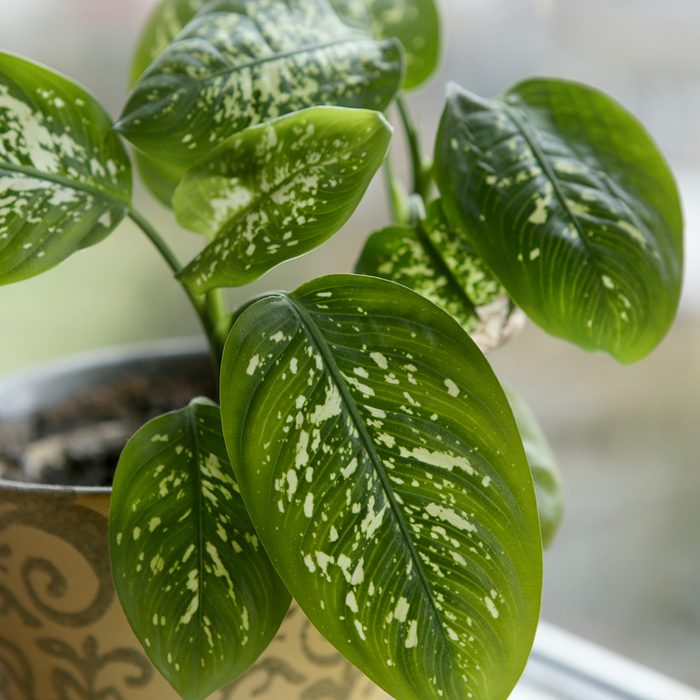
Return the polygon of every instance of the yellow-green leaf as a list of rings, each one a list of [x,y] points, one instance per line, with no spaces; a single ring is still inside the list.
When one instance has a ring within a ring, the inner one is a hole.
[[[173,204],[179,222],[187,228],[206,234],[213,240],[178,276],[196,291],[203,292],[214,287],[243,285],[256,279],[276,265],[314,249],[339,230],[355,210],[374,175],[386,156],[391,136],[391,128],[380,112],[333,107],[315,107],[246,130],[224,143],[209,157],[190,170],[175,192]]]
[[[394,697],[404,700],[431,700],[472,697],[505,700],[527,661],[538,618],[541,577],[541,539],[532,478],[508,401],[486,361],[464,330],[440,308],[403,286],[373,277],[341,275],[321,278],[289,294],[271,294],[247,306],[236,319],[223,356],[221,386],[223,432],[249,514],[276,569],[310,620],[347,658]]]

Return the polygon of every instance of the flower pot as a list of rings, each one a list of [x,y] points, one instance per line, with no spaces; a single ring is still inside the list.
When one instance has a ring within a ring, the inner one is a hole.
[[[177,695],[152,667],[132,633],[113,593],[107,545],[107,517],[111,492],[108,487],[55,486],[0,480],[0,700],[175,700]],[[209,374],[209,361],[201,346],[178,341],[135,349],[83,356],[0,382],[0,425],[20,429],[38,413],[134,376],[182,377],[193,383]],[[220,700],[356,700],[379,700],[388,698],[331,647],[309,623],[299,609],[293,606],[272,644],[253,667],[230,686],[212,696]]]

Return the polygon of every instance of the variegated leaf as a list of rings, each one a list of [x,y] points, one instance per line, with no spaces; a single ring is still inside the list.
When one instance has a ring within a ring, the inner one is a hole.
[[[647,355],[665,335],[675,315],[680,293],[683,250],[683,224],[678,194],[669,168],[648,134],[635,118],[609,97],[588,87],[567,81],[539,79],[521,83],[497,99],[485,100],[455,87],[451,90],[436,145],[436,175],[449,217],[466,230],[475,249],[502,282],[515,302],[546,331],[570,340],[589,350],[601,349],[628,363]]]
[[[148,67],[169,44],[192,18],[209,0],[162,0],[153,11],[144,27],[132,60],[130,75],[130,85],[134,85]],[[168,207],[172,207],[172,195],[187,169],[153,157],[137,151],[134,158],[143,183],[151,193],[163,204]]]
[[[384,39],[394,37],[400,40],[405,50],[406,72],[404,83],[405,90],[417,87],[430,77],[437,67],[440,58],[441,34],[439,12],[434,0],[331,0],[331,3],[341,17],[352,23],[370,28],[375,37]]]
[[[364,33],[341,22],[325,0],[230,0],[207,5],[188,24],[139,79],[116,127],[140,149],[152,156],[178,165],[192,165],[225,139],[249,126],[314,105],[335,105],[383,110],[396,94],[402,79],[402,53],[395,41],[375,41]]]
[[[283,117],[267,124],[249,128],[226,142],[209,157],[190,171],[174,193],[173,204],[178,220],[184,226],[207,235],[214,240],[177,276],[198,293],[214,287],[243,285],[256,279],[276,265],[315,248],[339,230],[355,210],[374,175],[386,156],[391,136],[391,128],[380,112],[333,107],[315,107]]]
[[[553,451],[536,417],[522,396],[511,388],[507,388],[506,393],[523,441],[525,452],[532,472],[540,519],[544,547],[550,546],[557,531],[563,515],[563,501],[560,471]]]
[[[137,47],[132,60],[129,83],[133,86],[150,65],[169,45],[195,15],[212,0],[161,0],[152,12],[141,33]]]
[[[275,634],[289,606],[290,597],[263,550],[239,494],[222,437],[219,409],[207,400],[197,399],[184,409],[154,419],[138,431],[125,446],[116,471],[110,513],[110,553],[116,591],[131,626],[152,662],[185,700],[201,700],[242,673],[253,663]]]
[[[94,98],[82,88],[66,78],[35,63],[11,54],[0,53],[0,284],[22,280],[46,271],[80,249],[97,243],[108,235],[122,219],[129,208],[131,199],[131,172],[127,156],[118,138],[111,130],[111,120]]]
[[[484,353],[505,342],[522,325],[523,315],[511,302],[500,284],[485,266],[461,232],[447,223],[439,202],[435,202],[430,206],[427,218],[413,226],[393,226],[374,233],[369,238],[356,266],[356,272],[380,277],[400,283],[418,292],[444,309],[461,324]]]
[[[290,294],[274,293],[249,305],[239,314],[225,349],[221,382],[223,431],[248,511],[277,570],[311,621],[353,663],[394,697],[403,699],[506,698],[526,663],[537,622],[541,581],[541,539],[531,475],[508,403],[485,359],[460,326],[441,309],[405,287],[373,277],[344,275],[321,278]]]

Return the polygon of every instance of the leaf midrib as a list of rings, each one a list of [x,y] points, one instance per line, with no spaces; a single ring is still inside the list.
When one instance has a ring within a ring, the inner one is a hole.
[[[407,543],[412,561],[434,617],[437,621],[447,654],[451,657],[451,645],[441,622],[442,618],[423,567],[421,559],[410,535],[410,531],[398,503],[395,498],[387,475],[363,420],[357,411],[355,403],[336,363],[332,353],[322,333],[306,309],[289,294],[281,294],[282,298],[287,302],[303,327],[307,330],[317,348],[330,375],[337,388],[355,426],[365,449],[379,478],[392,513],[398,525],[404,541]]]
[[[204,601],[204,535],[202,489],[202,479],[200,463],[200,449],[196,410],[195,406],[190,406],[186,412],[187,420],[187,426],[192,442],[195,480],[196,484],[194,506],[196,513],[197,544],[199,596],[199,601],[195,634],[197,642],[196,647],[198,651],[201,645]],[[201,681],[201,665],[196,663],[197,669],[197,688]]]
[[[227,67],[218,71],[201,76],[187,76],[181,73],[175,74],[158,72],[151,75],[147,75],[143,77],[144,82],[150,79],[165,76],[171,77],[175,75],[186,80],[185,84],[178,88],[176,92],[181,92],[218,78],[276,61],[281,61],[303,53],[309,53],[339,46],[361,42],[368,42],[380,45],[392,42],[378,41],[369,36],[362,36],[358,35],[326,42],[305,45],[289,51],[276,53],[241,64]],[[124,129],[124,125],[137,117],[144,107],[149,107],[153,104],[147,101],[130,114],[124,115],[114,126],[115,130],[120,131]],[[137,86],[133,94],[132,99],[139,91],[152,89]],[[172,98],[170,93],[168,99]]]
[[[28,167],[2,162],[0,165],[0,170],[6,170],[20,174],[38,180],[44,180],[64,187],[83,192],[110,202],[126,211],[130,205],[129,200],[124,200],[112,193],[94,186],[87,184],[80,180],[75,180],[59,175],[47,173]]]
[[[590,246],[579,221],[572,211],[563,192],[559,179],[536,139],[510,105],[505,102],[501,102],[505,113],[514,125],[527,144],[535,159],[552,185],[557,200],[567,216],[572,223],[587,256],[594,268],[596,284],[602,293],[602,297],[615,317],[617,317],[615,306],[611,303],[610,292],[603,283],[601,277],[601,272],[597,258]]]
[[[427,222],[419,221],[415,227],[417,237],[428,255],[433,261],[435,265],[452,283],[457,289],[459,294],[466,302],[473,313],[478,317],[477,310],[477,306],[469,296],[456,275],[445,260],[441,252],[431,239],[426,229]]]

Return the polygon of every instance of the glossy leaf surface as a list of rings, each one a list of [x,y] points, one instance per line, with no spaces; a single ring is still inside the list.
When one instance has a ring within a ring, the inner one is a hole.
[[[110,548],[115,587],[126,616],[152,662],[185,700],[200,700],[247,669],[273,638],[289,606],[290,598],[260,544],[238,492],[222,438],[219,408],[200,398],[182,410],[157,417],[138,431],[128,442],[119,461],[113,489],[110,519]]]
[[[525,665],[537,622],[541,579],[541,539],[531,475],[507,400],[484,358],[460,326],[438,307],[403,286],[371,277],[342,275],[321,278],[289,294],[272,294],[248,306],[237,319],[225,349],[221,383],[224,434],[248,511],[277,570],[310,620],[352,662],[394,697],[410,700],[441,698],[506,698]]]
[[[603,349],[626,363],[644,357],[658,344],[675,316],[680,290],[683,252],[681,207],[673,177],[651,138],[635,118],[609,97],[589,87],[565,81],[540,79],[521,83],[497,99],[485,100],[455,87],[451,91],[441,125],[436,150],[436,174],[448,215],[468,233],[475,249],[505,286],[513,300],[544,329],[590,350]]]
[[[161,0],[149,17],[141,33],[137,47],[132,60],[130,75],[130,85],[134,85],[149,66],[183,29],[187,24],[210,0]]]
[[[331,0],[331,4],[341,16],[351,23],[370,28],[375,37],[384,39],[393,37],[400,40],[405,50],[406,72],[404,83],[405,90],[417,87],[430,77],[437,67],[440,58],[441,34],[439,12],[434,0]]]
[[[129,99],[117,128],[139,148],[150,155],[178,165],[192,165],[225,139],[249,126],[311,106],[333,105],[384,110],[399,89],[402,77],[402,53],[395,41],[375,41],[364,32],[343,23],[324,0],[232,0],[206,5],[159,56],[138,81]]]
[[[11,54],[0,53],[0,285],[25,279],[50,269],[79,249],[95,244],[107,236],[122,219],[130,206],[131,194],[131,173],[127,156],[118,138],[111,130],[111,120],[94,98],[81,87],[64,77],[37,64]]]
[[[380,277],[400,283],[418,292],[445,310],[462,325],[482,351],[486,352],[502,344],[521,323],[521,315],[507,297],[503,288],[474,252],[465,235],[446,221],[439,202],[434,202],[429,209],[428,216],[414,227],[393,226],[370,235],[356,267],[356,272]]]
[[[532,410],[523,397],[511,388],[507,388],[506,393],[521,435],[526,455],[532,472],[540,519],[543,543],[546,548],[553,540],[563,516],[563,500],[560,470],[549,442]]]
[[[391,136],[391,127],[379,112],[330,107],[317,107],[289,115],[264,125],[249,128],[225,143],[212,155],[189,172],[176,191],[173,202],[178,221],[185,227],[208,235],[213,240],[178,276],[194,289],[201,293],[213,287],[243,285],[259,277],[277,264],[315,248],[339,230],[355,210],[374,175],[386,156]]]

